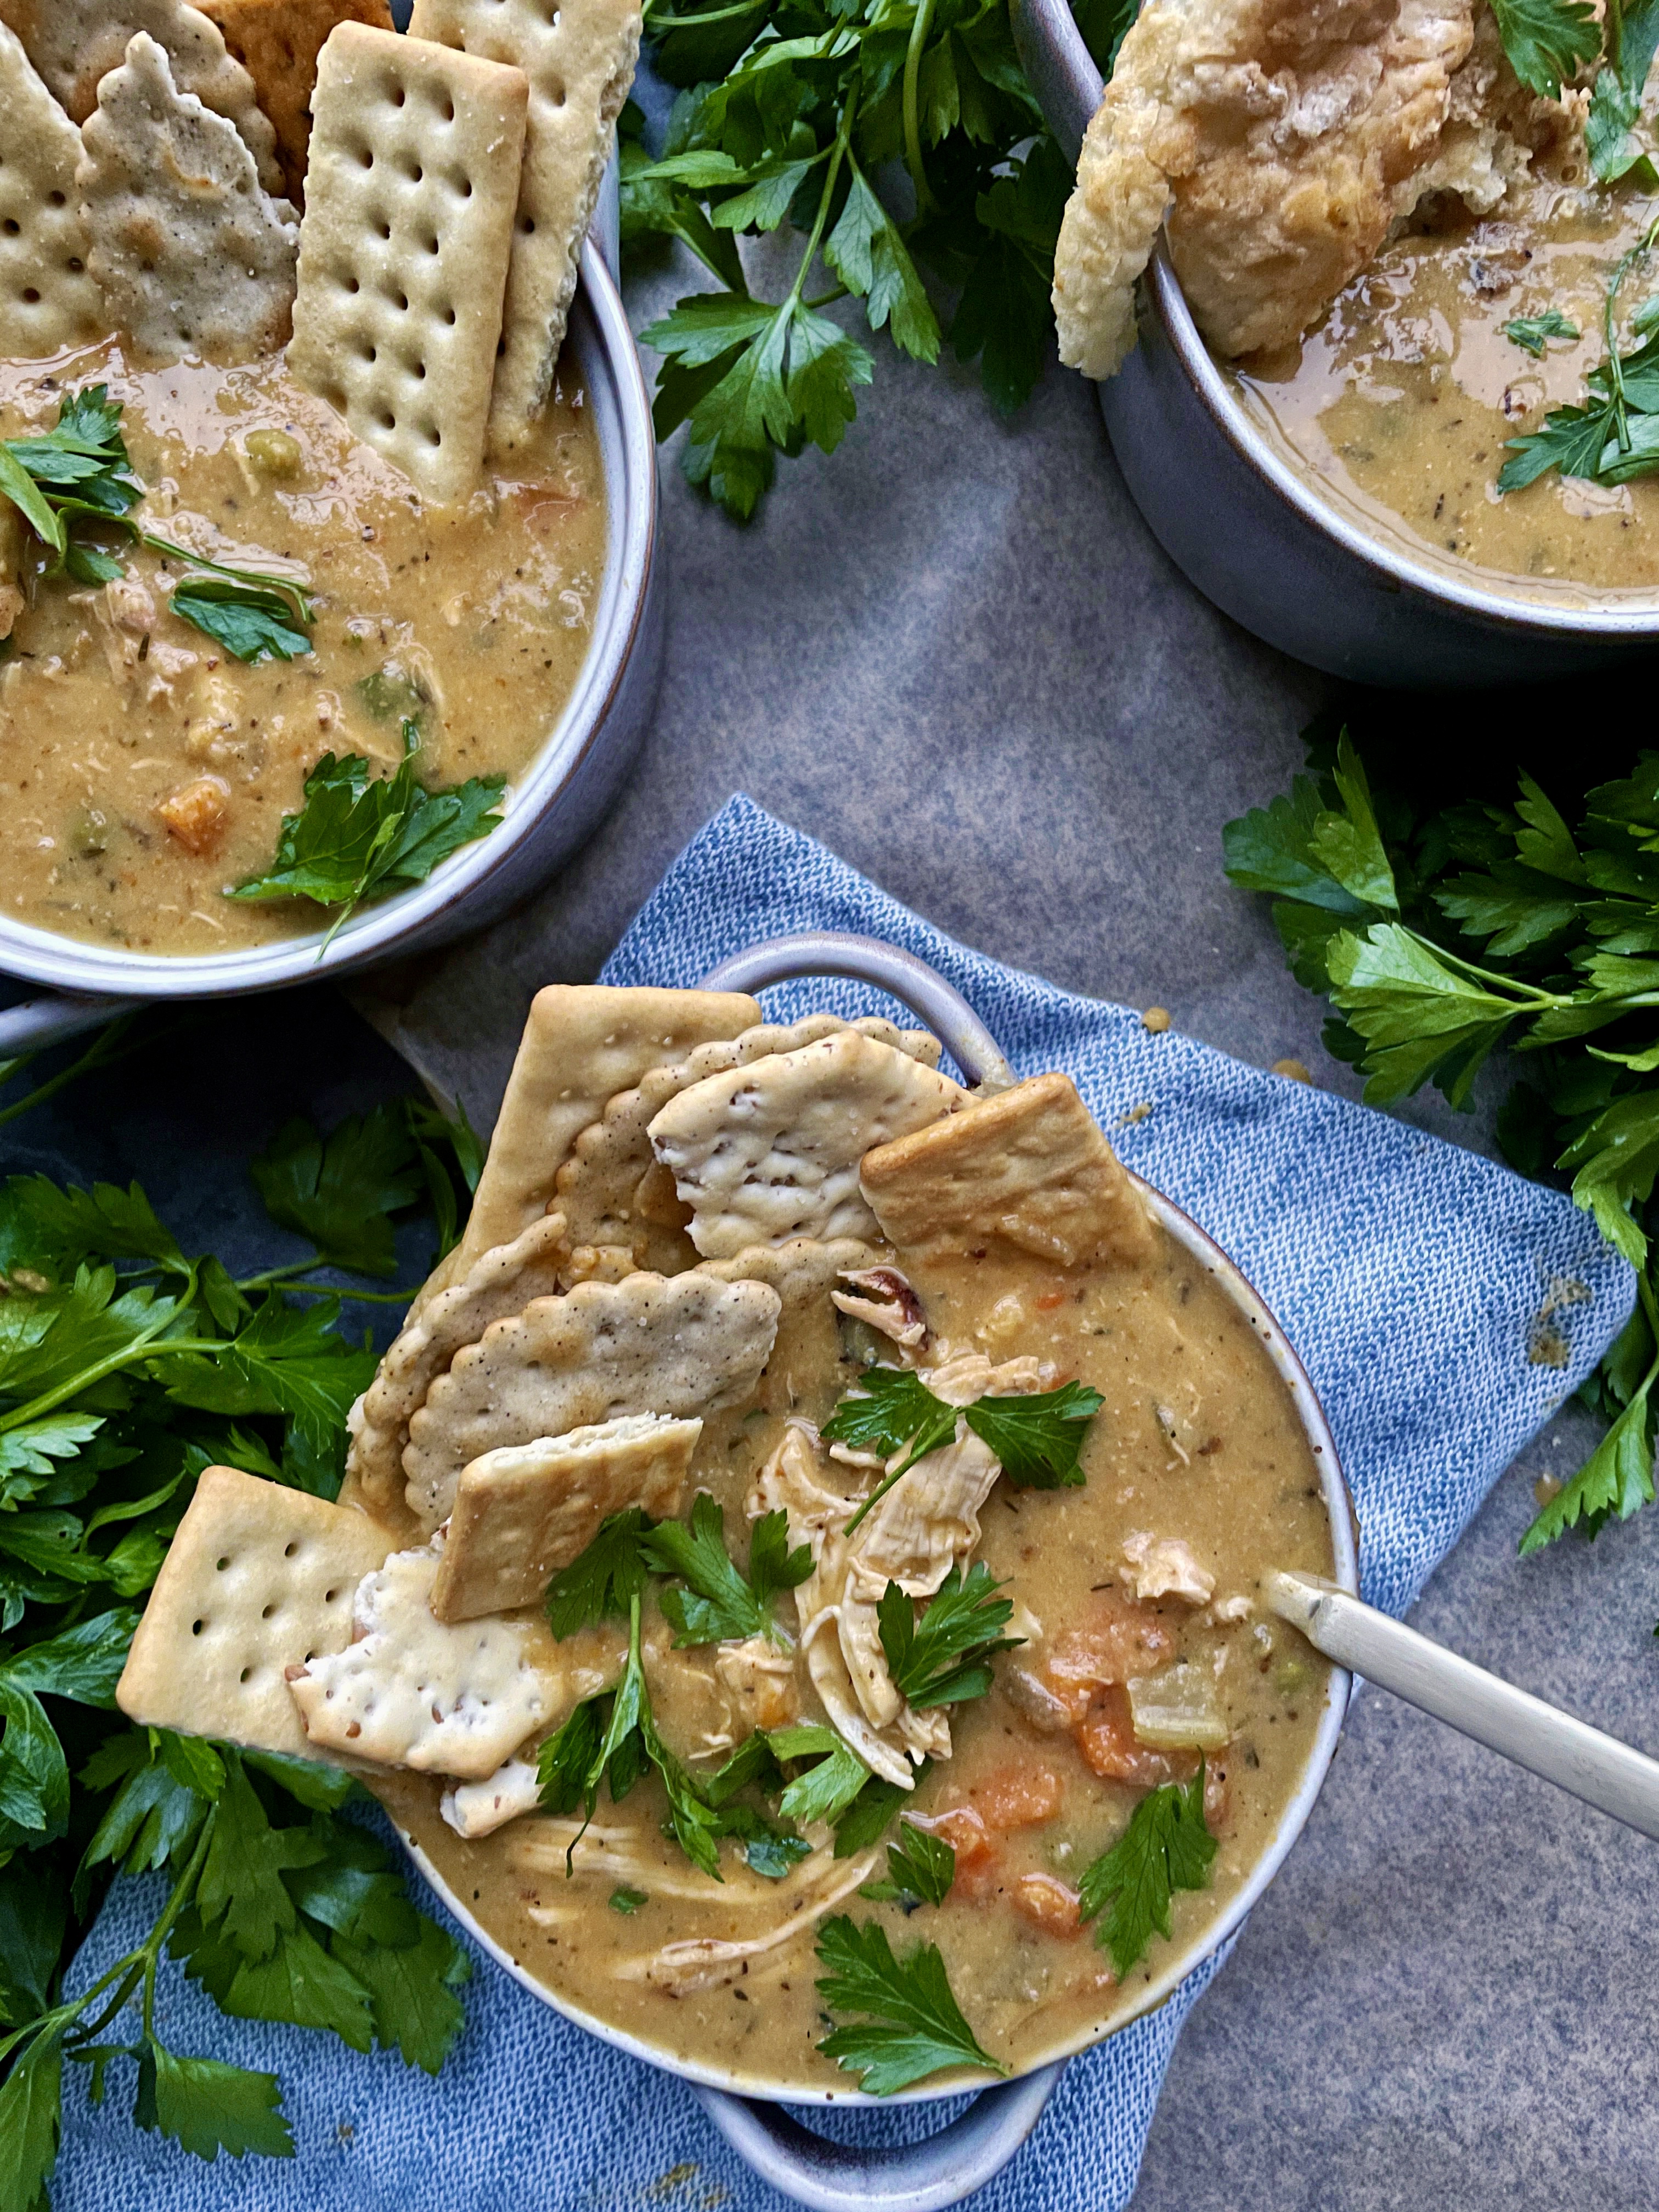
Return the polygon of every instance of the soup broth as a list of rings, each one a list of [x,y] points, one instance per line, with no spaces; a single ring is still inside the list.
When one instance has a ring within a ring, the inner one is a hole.
[[[565,1863],[580,1822],[529,1814],[477,1841],[464,1841],[439,1817],[440,1783],[408,1775],[376,1778],[376,1792],[462,1903],[526,1972],[591,2018],[708,2070],[827,2095],[848,2092],[849,2078],[817,2049],[825,2028],[812,1927],[700,1984],[647,1978],[653,1956],[690,1940],[763,1938],[805,1885],[844,1887],[835,1910],[880,1920],[900,1956],[922,1938],[939,1944],[957,1998],[987,2051],[1007,2068],[1024,2069],[1133,2017],[1172,1961],[1199,1942],[1268,1848],[1304,1773],[1329,1697],[1329,1668],[1259,1603],[1260,1577],[1274,1566],[1329,1574],[1334,1554],[1318,1468],[1291,1397],[1250,1324],[1202,1264],[1159,1231],[1149,1262],[1078,1276],[985,1250],[964,1267],[899,1255],[937,1333],[1000,1361],[1032,1352],[1103,1394],[1082,1456],[1085,1486],[1049,1490],[998,1485],[982,1510],[981,1556],[1013,1601],[1018,1649],[999,1656],[990,1694],[951,1709],[954,1753],[926,1767],[902,1814],[933,1825],[957,1849],[957,1877],[942,1908],[913,1910],[855,1893],[886,1871],[878,1847],[830,1860],[827,1842],[784,1884],[762,1880],[727,1850],[719,1885],[696,1870],[662,1831],[667,1803],[653,1775],[616,1804],[602,1796],[592,1828]],[[1206,1808],[1219,1844],[1208,1887],[1175,1894],[1170,1942],[1158,1938],[1122,1982],[1077,1917],[1077,1882],[1154,1784],[1196,1775],[1197,1753],[1148,1752],[1130,1733],[1121,1685],[1127,1668],[1165,1668],[1183,1661],[1213,1685],[1226,1741],[1207,1755]],[[706,1422],[691,1477],[722,1504],[728,1535],[791,1420],[822,1425],[862,1367],[824,1300],[824,1310],[775,1352],[756,1402]],[[695,1771],[708,1772],[744,1735],[705,1651],[672,1650],[668,1624],[647,1608],[646,1674],[662,1734]],[[1177,1540],[1215,1584],[1211,1599],[1132,1596],[1123,1565],[1145,1534]],[[546,1656],[580,1695],[619,1671],[624,1636],[588,1630]],[[801,1674],[799,1717],[824,1717]]]

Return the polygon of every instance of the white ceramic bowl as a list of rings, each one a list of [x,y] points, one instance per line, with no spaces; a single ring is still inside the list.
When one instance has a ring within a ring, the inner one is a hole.
[[[363,909],[323,950],[329,917],[303,934],[226,953],[173,957],[82,944],[0,914],[0,973],[49,988],[48,994],[0,1013],[0,1054],[35,1048],[140,1004],[239,995],[341,975],[434,946],[493,919],[549,878],[585,841],[613,800],[635,756],[654,704],[662,659],[662,596],[658,574],[658,482],[650,403],[634,340],[611,271],[590,238],[567,338],[579,366],[599,436],[608,507],[606,556],[588,651],[574,690],[528,769],[509,790],[501,826],[441,862],[427,882]]]
[[[454,1916],[499,1965],[540,2000],[611,2045],[693,2084],[718,2128],[757,2171],[797,2201],[829,2212],[930,2212],[972,2193],[1009,2161],[1036,2124],[1067,2058],[1103,2038],[1086,2031],[1059,2040],[1018,2079],[982,2093],[965,2116],[920,2145],[896,2152],[850,2148],[813,2135],[775,2108],[781,2105],[879,2106],[960,2096],[963,2084],[909,2090],[900,2100],[872,2098],[852,2087],[815,2090],[695,2059],[674,2060],[536,1980],[484,1929],[418,1846],[407,1844],[412,1858]],[[751,991],[802,975],[849,975],[877,985],[916,1012],[938,1033],[969,1084],[1010,1074],[990,1033],[954,988],[916,957],[877,940],[825,932],[777,939],[733,957],[702,979],[702,988]],[[1235,1264],[1190,1218],[1143,1182],[1138,1184],[1161,1225],[1206,1268],[1248,1319],[1291,1394],[1319,1468],[1334,1551],[1334,1578],[1346,1591],[1358,1591],[1357,1528],[1330,1429],[1303,1366],[1270,1311]],[[1347,1705],[1351,1676],[1335,1668],[1307,1769],[1269,1846],[1227,1910],[1193,1944],[1170,1951],[1159,1972],[1138,1996],[1133,2018],[1154,2009],[1232,1935],[1273,1879],[1307,1820],[1334,1753]]]

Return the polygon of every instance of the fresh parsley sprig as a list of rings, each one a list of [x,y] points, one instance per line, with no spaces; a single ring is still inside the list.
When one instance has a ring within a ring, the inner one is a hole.
[[[952,1439],[959,1419],[995,1453],[1010,1480],[1021,1486],[1080,1486],[1085,1480],[1079,1460],[1087,1425],[1104,1402],[1099,1392],[1074,1382],[1050,1392],[982,1398],[963,1410],[940,1401],[912,1370],[872,1366],[864,1371],[854,1391],[843,1397],[821,1431],[824,1437],[855,1449],[905,1454],[902,1462],[864,1499],[847,1525],[850,1534],[890,1489],[919,1462]]]
[[[40,437],[0,442],[0,494],[10,501],[54,558],[47,569],[93,586],[118,580],[125,574],[122,565],[88,535],[88,528],[110,530],[184,567],[188,573],[169,582],[170,610],[244,663],[270,656],[286,660],[311,649],[308,632],[315,619],[308,587],[285,575],[218,563],[137,526],[129,517],[145,489],[134,475],[119,426],[123,410],[100,383],[64,397],[55,428]]]
[[[829,1972],[815,1986],[829,2011],[863,2013],[867,2021],[838,2027],[816,2047],[860,2078],[861,2087],[874,2096],[891,2094],[947,2068],[969,2067],[1003,2075],[1007,2070],[980,2045],[953,1995],[938,1947],[926,1943],[898,1960],[878,1922],[859,1927],[845,1915],[826,1921],[817,1941],[817,1956]]]
[[[1548,340],[1555,337],[1577,342],[1582,332],[1557,308],[1553,307],[1537,315],[1512,318],[1504,326],[1504,335],[1535,359],[1543,357]]]
[[[301,811],[284,816],[271,868],[228,890],[225,896],[249,902],[300,896],[338,911],[322,947],[323,951],[360,906],[424,881],[441,860],[500,826],[504,777],[473,778],[448,790],[428,791],[416,778],[421,737],[414,721],[403,724],[404,756],[392,777],[380,777],[364,757],[325,755],[307,777]]]
[[[1201,1759],[1199,1771],[1188,1784],[1169,1784],[1151,1790],[1135,1807],[1122,1836],[1087,1869],[1079,1885],[1079,1917],[1085,1923],[1103,1915],[1096,1940],[1109,1952],[1121,1980],[1144,1954],[1154,1930],[1167,1940],[1171,1934],[1170,1900],[1176,1889],[1198,1890],[1207,1887],[1218,1844],[1206,1825],[1204,1808],[1205,1774]]]
[[[659,1573],[681,1578],[662,1592],[661,1607],[683,1646],[763,1637],[785,1646],[792,1641],[774,1618],[774,1601],[780,1591],[798,1586],[812,1571],[811,1547],[787,1548],[787,1516],[781,1510],[765,1514],[754,1525],[747,1575],[737,1569],[726,1549],[722,1509],[706,1492],[694,1499],[691,1522],[664,1522],[641,1534],[644,1561]]]
[[[1018,407],[1041,372],[1051,333],[1052,253],[1071,179],[1018,64],[1000,0],[771,0],[690,9],[650,0],[645,32],[657,73],[684,88],[657,158],[646,149],[639,111],[625,112],[622,137],[623,239],[631,253],[659,237],[677,240],[694,254],[721,289],[683,299],[642,336],[665,356],[653,410],[659,438],[689,423],[684,471],[735,517],[746,519],[772,479],[776,456],[836,449],[875,369],[870,349],[823,311],[845,300],[860,302],[864,325],[919,362],[935,362],[944,343],[939,310],[920,271],[957,296],[949,338],[958,360],[980,357],[986,391],[1004,413]],[[787,226],[800,240],[792,281],[781,301],[754,296],[738,241],[775,234]],[[906,179],[895,192],[890,170],[900,162]]]
[[[549,1585],[544,1603],[553,1635],[561,1641],[609,1617],[628,1618],[631,1603],[643,1589],[649,1570],[644,1551],[644,1539],[656,1524],[637,1506],[605,1517],[594,1538],[575,1560],[555,1574]]]
[[[1000,1588],[983,1563],[975,1561],[964,1581],[953,1566],[918,1618],[914,1601],[896,1583],[889,1582],[878,1607],[880,1638],[894,1688],[918,1711],[985,1696],[992,1686],[991,1658],[1024,1641],[1001,1635],[1012,1615],[1012,1602],[996,1595]]]
[[[1659,190],[1659,177],[1650,154],[1635,136],[1645,82],[1659,44],[1659,0],[1639,0],[1627,9],[1620,0],[1607,0],[1604,27],[1605,58],[1593,87],[1586,135],[1593,174],[1604,184],[1627,178],[1644,191]]]
[[[942,1838],[907,1821],[900,1822],[900,1841],[887,1845],[888,1878],[863,1885],[859,1893],[872,1901],[897,1902],[908,1911],[921,1905],[942,1905],[954,1882],[956,1859],[954,1849]]]
[[[1275,895],[1274,918],[1299,981],[1331,998],[1339,1017],[1326,1030],[1331,1050],[1365,1071],[1367,1099],[1386,1104],[1432,1081],[1456,1107],[1468,1104],[1477,1074],[1500,1048],[1516,1054],[1516,1079],[1497,1127],[1511,1164],[1538,1179],[1562,1181],[1638,1272],[1638,1308],[1589,1393],[1611,1425],[1599,1449],[1538,1514],[1521,1540],[1530,1553],[1575,1526],[1588,1534],[1652,1500],[1656,1382],[1659,1384],[1659,1297],[1656,1297],[1653,1189],[1659,1166],[1659,754],[1641,754],[1630,775],[1588,791],[1576,830],[1524,770],[1511,804],[1448,805],[1390,787],[1376,800],[1356,747],[1345,732],[1334,745],[1316,733],[1316,775],[1298,778],[1291,793],[1226,828],[1227,872],[1241,885]],[[1538,1357],[1556,1358],[1547,1316]]]
[[[1504,464],[1496,480],[1499,494],[1522,489],[1554,468],[1564,476],[1617,485],[1659,470],[1659,301],[1648,301],[1631,319],[1631,329],[1643,342],[1629,353],[1620,353],[1615,319],[1619,296],[1632,270],[1645,264],[1659,234],[1657,216],[1640,240],[1619,259],[1607,285],[1602,312],[1604,359],[1588,378],[1590,396],[1583,404],[1553,409],[1539,430],[1506,442],[1514,457]]]
[[[175,2050],[157,2020],[163,1960],[177,1959],[227,2014],[331,2032],[358,2051],[380,2045],[435,2073],[459,2025],[465,1954],[411,1904],[393,1858],[369,1832],[340,1815],[357,1788],[333,1770],[125,1724],[113,1701],[139,1611],[203,1468],[217,1460],[331,1498],[341,1483],[347,1410],[374,1370],[374,1353],[338,1330],[339,1298],[308,1278],[323,1266],[356,1266],[389,1248],[390,1222],[426,1195],[401,1163],[394,1107],[317,1139],[291,1128],[258,1166],[282,1226],[313,1245],[307,1257],[238,1279],[216,1258],[187,1255],[140,1187],[64,1187],[35,1175],[0,1183],[0,2137],[9,2158],[0,2197],[23,2209],[41,2202],[56,2151],[64,2065],[86,2065],[96,2092],[123,2074],[133,2081],[135,2119],[204,2158],[290,2153],[276,2077]],[[114,1879],[164,1874],[170,1893],[144,1940],[77,1998],[64,1996],[63,1974]]]

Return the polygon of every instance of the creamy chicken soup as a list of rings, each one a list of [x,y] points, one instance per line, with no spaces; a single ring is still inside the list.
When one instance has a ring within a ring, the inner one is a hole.
[[[1449,195],[1425,204],[1297,346],[1240,362],[1229,372],[1249,412],[1284,451],[1379,533],[1443,565],[1520,578],[1547,598],[1600,599],[1659,590],[1659,482],[1647,476],[1618,484],[1550,471],[1523,488],[1499,492],[1498,471],[1516,457],[1510,441],[1540,431],[1550,410],[1584,404],[1589,376],[1606,360],[1603,304],[1620,258],[1642,239],[1659,203],[1630,191],[1540,179],[1514,187],[1490,216],[1476,219]],[[1620,291],[1620,349],[1640,344],[1630,320],[1655,290],[1655,270],[1638,262]]]
[[[532,444],[453,507],[425,503],[406,477],[287,375],[281,356],[230,368],[191,360],[137,372],[113,343],[43,362],[0,363],[0,439],[38,438],[52,429],[65,395],[106,385],[143,497],[128,520],[201,560],[301,580],[313,594],[309,650],[244,662],[171,610],[171,591],[191,563],[93,532],[125,573],[101,584],[47,573],[48,549],[15,530],[15,512],[0,501],[0,608],[10,582],[22,597],[0,661],[0,899],[9,917],[91,943],[137,951],[201,955],[255,945],[319,927],[319,908],[297,896],[247,904],[224,893],[271,868],[284,817],[300,811],[307,775],[325,755],[360,757],[385,776],[402,760],[405,724],[418,732],[418,781],[433,790],[524,773],[556,723],[586,656],[606,552],[604,487],[596,428],[569,354]]]
[[[703,1423],[690,1484],[715,1503],[733,1558],[744,1560],[763,1508],[784,1508],[789,1541],[815,1547],[815,1574],[775,1601],[780,1641],[689,1643],[664,1613],[665,1581],[647,1582],[642,1612],[642,1669],[660,1737],[703,1791],[757,1731],[848,1728],[845,1674],[803,1650],[835,1567],[836,1531],[884,1476],[881,1456],[828,1449],[836,1412],[896,1365],[959,1401],[1079,1385],[1099,1395],[1073,1488],[994,1479],[976,1512],[951,1496],[937,1454],[908,1474],[917,1526],[993,1579],[1012,1608],[982,1692],[871,1735],[851,1704],[851,1739],[865,1754],[897,1744],[908,1793],[874,1778],[848,1814],[801,1823],[800,1856],[768,1877],[733,1840],[719,1844],[719,1881],[695,1866],[675,1838],[664,1782],[649,1771],[617,1802],[602,1788],[591,1820],[537,1808],[533,1747],[480,1789],[403,1774],[372,1785],[459,1899],[527,1972],[589,2017],[707,2069],[830,2096],[858,2086],[819,2046],[844,2016],[823,1995],[824,1930],[842,1918],[882,1929],[900,1962],[923,1942],[938,1946],[956,2002],[992,2061],[1020,2070],[1126,2021],[1227,1907],[1276,1836],[1328,1706],[1329,1669],[1261,1604],[1261,1577],[1272,1567],[1330,1573],[1334,1547],[1317,1466],[1291,1397],[1255,1329],[1203,1264],[1147,1222],[1117,1170],[1133,1232],[1118,1257],[1069,1264],[975,1235],[966,1250],[883,1242],[838,1309],[827,1289],[789,1313],[754,1391]],[[1201,1886],[1174,1891],[1169,1922],[1121,1971],[1079,1913],[1085,1877],[1156,1793],[1199,1792],[1215,1853]],[[551,1644],[533,1612],[538,1663],[557,1669],[561,1712],[622,1676],[629,1635],[619,1616]],[[885,1847],[905,1839],[904,1822],[949,1844],[955,1856],[942,1904],[896,1893]],[[775,1790],[813,1765],[787,1759],[750,1801],[767,1820],[790,1828]],[[910,1319],[908,1346],[843,1309]],[[856,1647],[843,1589],[841,1655]],[[646,1233],[664,1265],[662,1206]],[[456,1820],[503,1823],[469,1840]]]

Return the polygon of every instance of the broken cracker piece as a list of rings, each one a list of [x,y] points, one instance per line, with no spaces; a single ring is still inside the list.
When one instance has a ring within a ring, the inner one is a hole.
[[[676,1064],[707,1041],[734,1038],[762,1022],[757,1000],[739,994],[554,984],[538,992],[531,1007],[463,1240],[452,1257],[453,1279],[490,1248],[510,1243],[550,1206],[559,1172],[580,1133],[601,1119],[610,1101],[635,1086],[654,1067]],[[416,1310],[434,1290],[429,1284]]]
[[[564,1296],[534,1300],[520,1316],[492,1324],[478,1342],[459,1352],[412,1418],[404,1459],[408,1506],[430,1528],[449,1517],[461,1469],[489,1451],[605,1423],[623,1414],[653,1413],[690,1419],[744,1401],[755,1388],[774,1344],[781,1309],[778,1292],[756,1281],[724,1285],[699,1272],[669,1278],[640,1273],[618,1284],[585,1282]]]
[[[439,1620],[453,1622],[538,1603],[552,1576],[586,1550],[608,1515],[640,1506],[655,1520],[678,1516],[702,1421],[646,1414],[623,1418],[487,1453],[469,1463],[459,1479],[431,1605]]]
[[[200,0],[200,11],[218,27],[230,57],[246,69],[252,82],[259,107],[273,126],[283,190],[295,204],[302,206],[318,54],[339,21],[353,21],[390,32],[395,27],[387,0]]]
[[[963,1103],[968,1095],[956,1083],[888,1045],[850,1030],[695,1084],[668,1103],[650,1122],[649,1137],[658,1157],[672,1170],[680,1199],[692,1208],[690,1237],[705,1258],[726,1257],[752,1244],[777,1243],[793,1237],[870,1237],[874,1224],[859,1188],[859,1164],[865,1152],[933,1123]]]
[[[453,1784],[441,1794],[440,1809],[443,1820],[464,1839],[476,1839],[489,1834],[513,1820],[536,1810],[539,1803],[539,1773],[537,1761],[512,1757],[494,1774],[481,1781]]]
[[[263,187],[272,193],[282,191],[282,173],[276,158],[274,131],[259,106],[250,74],[229,56],[217,27],[184,0],[0,0],[0,19],[20,37],[36,70],[76,125],[84,125],[95,110],[100,80],[123,64],[133,35],[143,32],[167,53],[174,82],[234,127],[254,158]]]
[[[577,278],[580,252],[637,61],[642,17],[639,0],[564,0],[555,9],[540,0],[414,0],[410,34],[521,69],[530,83],[529,119],[505,301],[501,354],[496,366],[489,428],[489,451],[504,455],[526,442],[540,422],[550,391]]]
[[[490,1777],[550,1714],[558,1684],[537,1666],[534,1625],[496,1619],[456,1627],[436,1620],[429,1602],[444,1548],[441,1538],[423,1548],[393,1553],[362,1581],[352,1602],[353,1640],[342,1650],[289,1668],[287,1686],[313,1751],[480,1781]]]
[[[115,1695],[120,1710],[136,1723],[222,1739],[248,1748],[304,1757],[325,1756],[308,1743],[283,1677],[286,1666],[342,1651],[351,1634],[353,1593],[392,1549],[389,1533],[362,1514],[236,1469],[216,1466],[204,1470],[149,1595]]]
[[[533,1300],[558,1291],[564,1223],[556,1212],[533,1222],[518,1239],[483,1254],[465,1275],[422,1306],[386,1351],[369,1389],[350,1410],[348,1468],[367,1510],[391,1515],[402,1508],[403,1474],[401,1458],[411,1414],[422,1403],[433,1378],[447,1368],[457,1352],[478,1340],[490,1323],[520,1312]]]
[[[298,240],[294,209],[263,191],[248,149],[231,124],[176,88],[164,49],[142,32],[131,43],[125,63],[100,82],[97,109],[85,125],[76,185],[88,236],[88,266],[101,288],[109,319],[144,356],[162,363],[194,354],[224,363],[251,360],[276,353],[288,337]]]
[[[0,21],[0,359],[37,359],[91,341],[106,328],[99,287],[86,270],[87,237],[74,185],[82,146],[80,134],[33,67],[16,34]],[[7,590],[3,567],[0,565],[0,602]],[[0,605],[0,624],[9,632],[3,605]]]
[[[378,448],[432,501],[458,502],[476,489],[482,469],[529,99],[523,71],[349,21],[333,29],[319,58],[289,368],[297,381],[335,407],[357,437]]]
[[[994,1238],[1060,1267],[1145,1262],[1154,1250],[1155,1230],[1131,1180],[1097,1127],[1068,1076],[1052,1073],[1025,1081],[927,1129],[872,1152],[862,1163],[862,1189],[886,1237],[902,1251],[933,1256],[967,1252]]]

